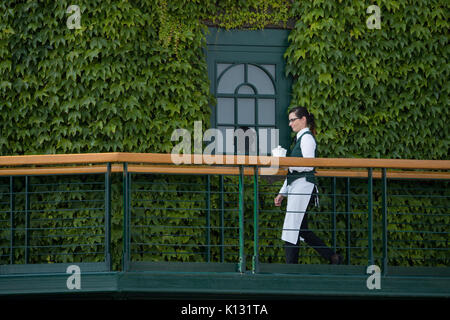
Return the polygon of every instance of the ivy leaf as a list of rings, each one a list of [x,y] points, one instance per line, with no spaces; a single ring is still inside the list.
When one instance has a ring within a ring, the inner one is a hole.
[[[332,83],[332,79],[331,74],[327,73],[323,73],[321,74],[320,74],[318,79],[319,81],[319,83],[323,83],[328,84]]]

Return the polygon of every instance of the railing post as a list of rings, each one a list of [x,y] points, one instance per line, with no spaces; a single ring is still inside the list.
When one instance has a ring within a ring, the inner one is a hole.
[[[387,179],[386,168],[383,168],[382,171],[382,239],[383,245],[382,270],[382,274],[385,275],[387,271],[388,263],[388,251],[387,234],[388,224],[387,195]]]
[[[224,236],[225,238],[224,229],[224,224],[225,226],[224,219],[224,180],[223,175],[220,175],[219,179],[220,197],[220,262],[223,263],[224,261]]]
[[[351,202],[350,191],[350,179],[348,176],[346,179],[346,204],[345,202],[346,210],[346,250],[347,264],[350,265],[351,253],[351,214],[350,216],[351,207],[350,200]]]
[[[239,168],[239,259],[238,272],[245,273],[245,267],[246,263],[245,262],[244,239],[244,169],[242,165]]]
[[[369,265],[373,265],[374,264],[373,253],[373,170],[372,168],[368,168],[368,259]]]
[[[129,220],[130,211],[129,213],[129,179],[128,166],[126,162],[123,165],[123,223],[123,271],[128,271],[130,255],[129,257],[130,234],[129,236],[130,229]]]
[[[14,188],[13,183],[14,185],[14,180],[13,176],[10,176],[10,264],[14,264],[14,241],[15,233],[14,223],[15,203]]]
[[[206,198],[206,245],[206,262],[210,262],[210,231],[211,233],[210,227],[211,229],[210,220],[210,207],[211,195],[211,191],[210,174],[205,177],[207,178],[206,185],[207,189]]]
[[[30,261],[29,253],[30,253],[29,247],[30,245],[29,233],[30,223],[30,215],[29,211],[30,207],[29,188],[29,176],[25,176],[25,264],[28,264]]]
[[[107,171],[105,174],[105,262],[108,266],[109,269],[111,269],[111,252],[110,248],[111,244],[111,191],[111,163],[107,163]]]
[[[255,166],[254,169],[254,249],[252,265],[252,269],[253,273],[257,273],[259,270],[259,196],[258,173],[258,166]]]
[[[332,195],[331,202],[332,200],[332,242],[333,250],[336,251],[336,241],[337,243],[336,236],[336,177],[332,177],[331,185]]]

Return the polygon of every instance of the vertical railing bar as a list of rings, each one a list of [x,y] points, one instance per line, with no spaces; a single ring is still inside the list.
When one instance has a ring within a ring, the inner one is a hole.
[[[244,169],[241,164],[239,167],[239,262],[238,271],[244,274],[245,270],[245,262],[244,239]]]
[[[332,177],[332,182],[331,180],[332,186],[331,184],[332,192],[332,213],[333,211],[332,218],[332,242],[333,250],[336,251],[336,244],[337,240],[336,237],[336,177]]]
[[[220,175],[219,179],[220,189],[220,262],[224,263],[224,180],[223,175]]]
[[[384,276],[387,272],[388,264],[388,250],[387,235],[388,223],[387,218],[388,220],[387,201],[387,179],[386,168],[382,168],[382,234],[383,250],[382,273]]]
[[[129,216],[129,208],[128,203],[129,199],[128,188],[129,188],[128,181],[128,164],[123,162],[123,221],[123,271],[128,271],[129,263],[129,222],[128,218]]]
[[[258,166],[255,166],[254,169],[254,249],[252,265],[252,269],[253,273],[255,273],[259,272],[259,196],[258,173]]]
[[[30,219],[29,212],[30,205],[29,202],[29,176],[25,176],[25,264],[29,264],[29,245],[30,247],[29,238]]]
[[[350,213],[351,209],[350,200],[351,202],[350,189],[350,177],[347,177],[346,180],[346,232],[346,243],[347,249],[346,247],[347,264],[350,265],[351,261],[351,217]]]
[[[211,188],[210,175],[206,175],[207,184],[206,203],[206,210],[207,208],[206,215],[206,248],[205,246],[206,252],[206,262],[210,263],[210,253],[211,249],[210,245],[211,245],[210,233],[211,229],[210,220],[210,210],[211,192]]]
[[[128,220],[127,225],[128,225],[127,238],[128,245],[127,247],[128,253],[127,251],[128,261],[128,267],[132,259],[131,258],[131,227],[132,207],[132,173],[128,171],[128,167],[127,170],[127,187],[128,185],[127,192],[127,204],[128,208],[127,210],[128,214],[127,219]]]
[[[111,191],[111,163],[107,163],[107,170],[105,174],[105,262],[108,266],[108,270],[112,269],[111,268],[111,252],[110,248],[111,244]]]
[[[373,170],[372,168],[368,168],[368,259],[369,265],[373,265],[374,264],[373,255]]]
[[[13,183],[14,185],[14,180],[13,176],[10,176],[10,264],[14,264],[14,236],[15,238],[14,229],[15,231],[14,224],[14,220],[15,203],[14,198],[15,200],[14,192],[14,188]]]

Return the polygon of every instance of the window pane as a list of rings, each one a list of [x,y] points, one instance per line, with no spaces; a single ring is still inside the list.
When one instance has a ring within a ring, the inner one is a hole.
[[[223,140],[223,145],[221,146],[217,146],[217,153],[215,154],[234,154],[234,135],[233,137],[234,131],[234,127],[217,126],[219,127],[217,128],[221,131]],[[228,133],[228,140],[227,137],[226,130],[230,131]]]
[[[259,154],[262,155],[266,155],[271,154],[271,150],[275,148],[279,145],[279,134],[278,129],[272,128],[259,128],[258,130],[259,146]]]
[[[244,64],[240,64],[232,67],[223,73],[223,74],[219,81],[217,89],[217,93],[225,93],[234,94],[236,87],[240,84],[244,82]]]
[[[238,91],[238,94],[255,94],[254,89],[247,85],[244,85],[240,87]]]
[[[217,98],[217,122],[220,123],[227,123],[231,124],[234,123],[234,99],[232,98]]]
[[[273,80],[276,80],[275,69],[275,65],[261,65],[261,67],[262,67],[272,76]]]
[[[260,68],[252,65],[248,65],[248,82],[254,85],[256,88],[258,94],[275,94],[275,92],[273,84],[269,76]]]
[[[258,99],[258,124],[267,125],[275,125],[275,100],[273,99]]]
[[[233,64],[224,64],[218,63],[217,66],[217,75],[220,76],[223,71],[228,67],[232,65]]]
[[[238,124],[255,124],[255,99],[240,98],[236,100],[238,101]]]

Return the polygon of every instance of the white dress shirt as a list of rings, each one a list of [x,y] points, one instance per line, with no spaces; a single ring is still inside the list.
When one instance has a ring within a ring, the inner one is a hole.
[[[302,138],[300,144],[301,151],[304,158],[314,158],[315,156],[316,142],[312,135],[306,133]],[[290,172],[296,171],[301,172],[314,170],[314,167],[289,167]],[[279,192],[279,194],[286,195],[288,190],[287,189],[287,180],[286,178],[282,187]],[[297,133],[297,141],[303,133],[310,130],[308,127],[301,130]]]
[[[311,134],[307,134],[302,137],[300,147],[302,152],[303,158],[314,158],[315,156],[316,143],[315,140]],[[307,171],[311,171],[315,168],[313,167],[289,167],[290,172],[296,171],[300,172]],[[307,127],[298,132],[296,136],[298,140],[302,134],[311,130]]]

